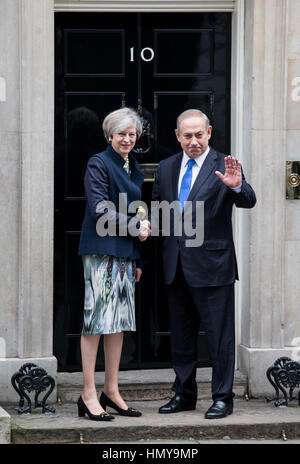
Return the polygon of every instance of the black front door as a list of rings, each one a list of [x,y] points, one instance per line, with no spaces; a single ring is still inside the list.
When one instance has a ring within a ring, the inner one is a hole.
[[[55,19],[55,84],[55,242],[54,295],[54,353],[58,360],[60,371],[80,370],[81,366],[79,343],[82,319],[84,290],[81,258],[77,255],[80,231],[85,207],[83,180],[86,163],[91,155],[104,149],[106,145],[101,129],[102,120],[107,113],[122,106],[129,106],[138,110],[144,121],[144,135],[135,148],[135,154],[146,174],[143,190],[143,200],[150,204],[155,167],[159,161],[180,150],[174,131],[177,115],[188,108],[199,108],[210,117],[213,128],[211,143],[217,150],[230,153],[230,76],[231,54],[231,15],[225,13],[169,14],[127,13],[57,13]],[[170,367],[170,338],[167,302],[163,281],[159,239],[154,238],[142,244],[144,269],[142,280],[136,287],[136,309],[137,333],[125,333],[121,369]],[[204,333],[201,329],[199,336],[199,366],[210,366]],[[104,368],[102,346],[97,359],[97,371]]]

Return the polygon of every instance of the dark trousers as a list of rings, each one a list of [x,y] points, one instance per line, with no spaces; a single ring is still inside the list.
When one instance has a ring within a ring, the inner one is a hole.
[[[173,391],[191,399],[196,399],[197,395],[196,373],[197,357],[197,342],[200,320],[207,335],[208,348],[212,365],[212,397],[214,401],[221,400],[227,402],[232,400],[233,396],[232,389],[234,373],[235,355],[234,299],[234,284],[215,287],[190,287],[184,277],[179,259],[175,280],[168,287],[168,298],[170,314],[171,342],[172,363],[176,376],[173,387]]]

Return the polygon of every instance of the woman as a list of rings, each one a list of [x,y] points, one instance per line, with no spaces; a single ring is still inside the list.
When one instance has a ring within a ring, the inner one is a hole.
[[[84,319],[81,337],[81,349],[84,388],[78,402],[78,416],[88,415],[91,420],[111,420],[115,417],[106,412],[106,406],[111,407],[121,415],[136,417],[141,416],[140,412],[128,407],[118,391],[118,373],[123,341],[123,331],[136,331],[135,320],[134,295],[135,282],[139,282],[142,272],[140,262],[138,239],[131,236],[111,235],[99,236],[96,230],[96,223],[101,216],[107,213],[107,209],[98,207],[108,200],[114,204],[116,209],[108,212],[114,216],[117,228],[124,216],[118,213],[119,193],[127,193],[128,204],[141,198],[141,187],[144,176],[133,156],[130,153],[142,132],[141,122],[137,114],[129,108],[121,108],[109,114],[103,121],[103,129],[105,137],[109,144],[105,151],[92,156],[88,162],[84,182],[87,202],[80,240],[79,252],[83,260],[85,287]],[[104,391],[98,401],[95,383],[95,366],[98,348],[101,334],[104,336],[105,374]],[[144,221],[138,236],[142,242],[150,232],[150,223]],[[130,221],[129,215],[125,220]]]

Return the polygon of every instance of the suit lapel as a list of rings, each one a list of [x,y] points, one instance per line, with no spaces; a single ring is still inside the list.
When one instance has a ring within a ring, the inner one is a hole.
[[[203,184],[207,178],[216,167],[217,154],[216,153],[214,149],[210,148],[209,152],[200,170],[192,188],[188,198],[189,201],[192,201]]]
[[[176,155],[175,156],[174,163],[173,163],[171,176],[172,182],[172,197],[174,200],[178,200],[178,182],[181,165],[183,154],[183,152],[181,152]]]

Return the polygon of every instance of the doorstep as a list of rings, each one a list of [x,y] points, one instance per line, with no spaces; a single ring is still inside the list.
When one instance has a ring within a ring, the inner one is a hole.
[[[172,394],[171,390],[174,379],[174,373],[173,369],[151,369],[145,370],[119,371],[119,387],[120,391],[126,400],[131,401],[154,400],[161,400],[169,398]],[[76,402],[82,390],[82,372],[68,373],[61,373],[60,371],[57,375],[57,392],[59,400],[63,403],[68,402]],[[198,398],[207,399],[211,399],[211,368],[197,368]],[[247,376],[236,369],[234,379],[234,391],[236,396],[243,397],[247,391]],[[105,372],[96,372],[95,379],[96,387],[99,392],[103,389]]]

